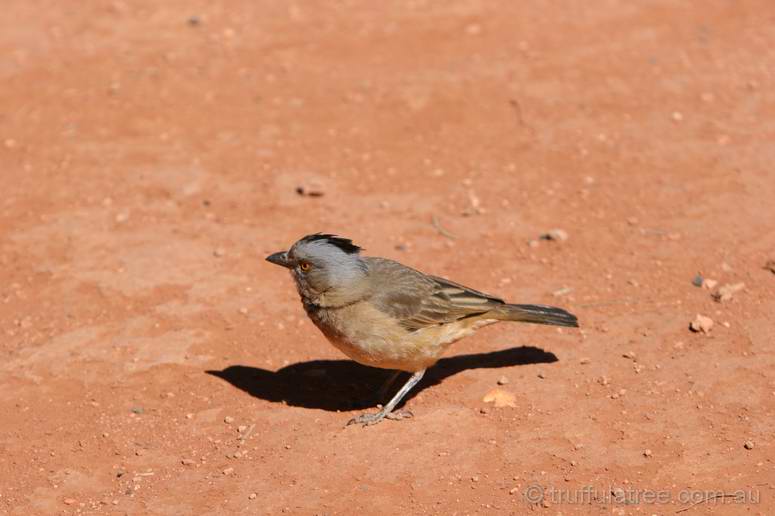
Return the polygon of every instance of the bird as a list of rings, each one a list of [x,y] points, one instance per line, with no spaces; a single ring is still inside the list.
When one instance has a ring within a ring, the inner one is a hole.
[[[503,321],[510,321],[578,328],[578,317],[561,308],[535,304],[510,304],[499,298],[441,277],[429,275],[390,259],[361,255],[362,249],[349,239],[328,233],[316,233],[305,236],[294,243],[289,250],[276,252],[266,257],[266,261],[290,270],[306,314],[332,344],[351,359],[361,364],[396,371],[379,392],[386,392],[402,372],[411,373],[410,378],[378,412],[363,414],[350,420],[348,424],[374,425],[386,419],[400,419],[411,416],[411,411],[394,410],[406,395],[423,377],[426,370],[437,362],[452,343],[470,335],[482,327]]]

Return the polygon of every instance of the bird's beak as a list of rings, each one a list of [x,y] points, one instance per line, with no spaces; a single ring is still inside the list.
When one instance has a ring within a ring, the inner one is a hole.
[[[288,261],[287,252],[281,251],[282,252],[277,252],[270,255],[265,258],[269,262],[283,267],[290,268],[290,265]]]

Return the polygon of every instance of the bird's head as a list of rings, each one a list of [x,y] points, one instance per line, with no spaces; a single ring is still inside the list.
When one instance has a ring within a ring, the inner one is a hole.
[[[271,263],[285,267],[290,270],[302,300],[316,305],[333,307],[351,303],[362,298],[367,289],[366,278],[368,267],[359,255],[361,248],[353,244],[351,240],[328,234],[318,233],[306,236],[299,240],[288,250],[275,253],[265,259]]]

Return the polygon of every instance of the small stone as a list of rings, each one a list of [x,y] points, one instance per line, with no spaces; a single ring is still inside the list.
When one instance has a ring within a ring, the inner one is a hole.
[[[221,247],[217,247],[213,252],[213,255],[216,257],[223,257],[225,254],[225,249]]]
[[[475,475],[471,477],[471,481],[474,482],[478,482],[480,477]]]
[[[251,500],[253,500],[257,498],[257,494],[256,493],[252,493],[247,497]]]
[[[652,450],[648,449],[645,449],[643,452],[643,456],[648,458],[652,456]]]
[[[555,297],[561,297],[570,293],[574,290],[573,289],[569,287],[563,287],[551,293]]]
[[[237,428],[238,432],[241,433],[245,432],[246,431],[248,427],[245,425],[239,425]]]
[[[465,30],[468,35],[476,35],[480,34],[482,30],[481,25],[473,23],[466,26]]]
[[[234,422],[234,418],[230,416],[226,416],[225,418],[224,416],[224,423],[228,424],[232,424]]]
[[[745,449],[750,450],[754,448],[754,442],[750,440],[746,440],[743,445]]]
[[[509,383],[509,379],[507,377],[503,376],[502,376],[497,380],[497,384],[500,385],[505,385]]]
[[[623,357],[628,359],[635,360],[636,356],[636,355],[634,351],[629,351],[627,352],[626,352],[622,355]]]
[[[705,278],[702,282],[702,287],[708,290],[713,290],[719,282],[717,280]]]
[[[604,386],[608,385],[610,383],[608,378],[605,376],[601,376],[596,379],[597,383]]]
[[[591,361],[592,360],[588,357],[584,357],[579,360],[580,364],[585,365],[590,363]]]
[[[321,197],[325,195],[323,188],[317,184],[312,184],[308,185],[301,185],[296,188],[296,193],[301,196],[312,197]]]
[[[63,501],[64,504],[68,505],[72,505],[76,503],[78,501],[72,498],[65,498]]]
[[[545,379],[546,377],[545,373],[541,372],[538,372],[537,375],[537,377],[541,379]]]
[[[541,235],[539,238],[543,240],[556,241],[562,242],[567,241],[569,237],[567,232],[562,229],[556,228]]]
[[[720,287],[712,296],[715,301],[720,302],[725,302],[731,300],[734,294],[745,289],[745,284],[741,282],[740,283],[730,284],[725,285]]]
[[[187,21],[188,25],[194,27],[198,26],[202,23],[202,19],[201,17],[196,15],[193,15],[189,17]]]
[[[672,119],[677,122],[679,122],[683,120],[684,118],[683,114],[680,112],[676,111],[672,113]]]
[[[483,400],[486,404],[492,402],[496,408],[509,407],[515,407],[516,405],[515,395],[508,391],[496,388],[491,390],[483,397]]]
[[[626,220],[627,224],[633,226],[638,225],[639,221],[640,220],[636,217],[628,217]]]
[[[186,419],[192,419],[194,416],[194,414],[192,413],[188,413],[185,415]]]
[[[692,281],[692,285],[696,287],[701,287],[703,286],[703,282],[704,280],[701,274],[697,274],[693,279]]]
[[[697,314],[696,318],[690,323],[690,327],[691,331],[696,332],[701,332],[706,334],[710,332],[714,324],[712,319],[706,316],[701,315]]]
[[[188,466],[195,464],[195,461],[191,459],[182,459],[181,462],[181,464]]]
[[[771,259],[773,260],[768,260],[765,264],[763,269],[768,270],[774,274],[775,274],[775,259]]]
[[[137,414],[139,415],[144,413],[144,409],[141,407],[133,407],[131,410],[132,413]]]
[[[222,471],[223,475],[230,475],[234,472],[234,468],[230,467],[227,467]]]
[[[515,487],[509,490],[509,494],[512,495],[517,494],[519,492],[519,488]]]
[[[239,313],[243,315],[247,315],[248,313],[248,309],[246,307],[242,307],[238,310],[239,312]]]
[[[126,222],[129,218],[129,214],[125,212],[121,212],[115,216],[115,219],[116,223],[122,223]]]

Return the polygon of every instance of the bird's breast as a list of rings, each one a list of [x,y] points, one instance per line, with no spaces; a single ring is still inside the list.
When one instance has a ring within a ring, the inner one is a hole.
[[[395,369],[414,372],[427,368],[436,362],[451,343],[472,333],[478,327],[495,321],[473,321],[469,320],[433,326],[414,331],[409,331],[401,325],[399,320],[393,318],[363,300],[354,304],[339,308],[305,307],[310,318],[332,344],[350,358],[362,364],[380,368]]]

